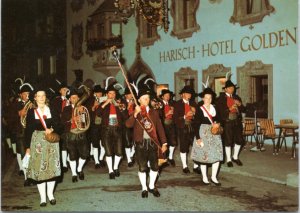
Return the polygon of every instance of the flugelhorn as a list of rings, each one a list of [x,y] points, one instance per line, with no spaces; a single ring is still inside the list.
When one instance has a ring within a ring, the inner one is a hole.
[[[28,100],[25,104],[24,108],[23,108],[25,111],[25,115],[20,117],[20,122],[24,129],[25,127],[26,129],[26,121],[28,110],[32,107],[32,103],[28,98]]]
[[[84,85],[80,85],[79,90],[82,86],[84,89],[84,93],[75,105],[74,108],[74,112],[72,116],[72,118],[78,118],[79,116],[79,119],[75,119],[75,122],[76,128],[70,130],[72,133],[77,134],[83,133],[88,130],[88,129],[90,125],[90,118],[88,110],[86,107],[81,105],[85,100],[89,97],[90,93],[89,89]]]

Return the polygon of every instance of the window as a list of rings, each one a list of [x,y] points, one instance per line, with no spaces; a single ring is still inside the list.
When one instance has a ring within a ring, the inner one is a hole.
[[[103,23],[99,23],[98,25],[97,23],[97,38],[104,38],[104,24]]]
[[[230,22],[234,24],[237,22],[242,26],[260,22],[263,20],[264,16],[268,15],[273,12],[275,11],[274,7],[270,5],[269,0],[234,0],[234,10],[233,14],[230,19]]]
[[[209,79],[208,86],[214,90],[217,95],[218,96],[222,91],[223,93],[223,88],[225,84],[226,80],[226,73],[230,72],[232,68],[228,67],[224,67],[223,64],[213,64],[208,67],[208,68],[203,70],[202,73],[202,82],[205,84],[207,80],[207,79],[209,75]],[[200,91],[202,91],[202,86],[201,89]]]
[[[237,74],[238,86],[240,87],[237,92],[242,99],[243,103],[246,107],[246,117],[253,117],[255,109],[257,112],[257,116],[261,118],[273,118],[273,106],[272,102],[273,98],[273,64],[264,64],[260,61],[249,61],[244,64],[246,65],[237,68]]]
[[[179,39],[191,37],[193,33],[199,31],[200,27],[197,23],[196,16],[196,12],[199,6],[199,0],[172,0],[171,10],[171,14],[173,18],[174,22],[173,29],[171,33],[171,35],[176,37]]]
[[[139,30],[138,36],[141,46],[145,47],[146,46],[150,46],[154,44],[154,42],[160,39],[160,37],[158,34],[157,30],[157,26],[147,22],[147,20],[145,20],[138,12],[137,16],[136,21],[138,28],[138,32]]]

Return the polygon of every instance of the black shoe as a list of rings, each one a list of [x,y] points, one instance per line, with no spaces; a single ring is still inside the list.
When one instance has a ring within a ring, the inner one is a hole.
[[[141,194],[142,198],[147,198],[148,196],[148,191],[145,190],[141,192],[143,193]]]
[[[204,182],[202,179],[202,183],[205,185],[210,185],[210,182]]]
[[[173,159],[168,159],[168,163],[174,167],[175,167],[175,160]]]
[[[101,168],[100,164],[98,163],[96,164],[95,165],[95,169],[97,169]]]
[[[72,176],[72,180],[73,184],[74,182],[78,182],[77,176]]]
[[[114,173],[116,177],[119,177],[120,176],[120,172],[119,169],[115,169],[117,170],[114,170]]]
[[[56,199],[52,199],[51,201],[50,199],[50,204],[52,205],[56,205]]]
[[[198,168],[193,168],[193,172],[197,174],[201,175],[201,172],[200,167],[196,167]]]
[[[106,166],[106,162],[104,160],[100,160],[99,163],[102,168],[105,168]]]
[[[116,173],[112,172],[110,173],[109,174],[109,178],[111,179],[115,179],[115,174]]]
[[[233,167],[233,165],[231,161],[230,161],[228,162],[227,163],[228,168],[229,167]]]
[[[151,193],[156,197],[160,197],[160,194],[158,190],[156,189],[158,188],[153,188],[155,189],[149,189],[150,194]]]
[[[78,173],[79,178],[80,180],[84,180],[84,172],[82,171]]]
[[[18,173],[19,176],[24,176],[24,171],[22,170],[21,169]]]
[[[41,204],[40,202],[40,207],[44,207],[48,204],[46,202],[42,202]]]
[[[221,183],[217,182],[219,183],[217,183],[212,180],[211,180],[214,185],[217,186],[221,186]]]
[[[31,183],[27,178],[24,182],[24,186],[27,187],[25,186],[30,186],[31,184]]]
[[[242,166],[243,165],[241,161],[238,159],[237,160],[233,159],[231,160],[239,166]]]
[[[188,167],[187,167],[183,169],[183,173],[187,174],[191,172],[190,171]]]
[[[133,162],[129,162],[128,165],[128,167],[133,167],[134,165],[134,163]]]
[[[66,173],[68,171],[68,167],[63,167],[62,169],[63,173]]]

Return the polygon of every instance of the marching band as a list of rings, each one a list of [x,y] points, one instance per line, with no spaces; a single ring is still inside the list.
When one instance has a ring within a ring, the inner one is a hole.
[[[204,185],[210,185],[206,172],[206,163],[212,163],[212,182],[217,186],[221,185],[217,178],[217,172],[223,159],[223,149],[226,154],[227,166],[232,168],[234,161],[237,165],[243,166],[238,156],[243,141],[240,128],[241,122],[239,116],[243,109],[242,103],[234,93],[236,86],[228,79],[224,86],[225,93],[216,99],[214,91],[206,87],[199,96],[203,100],[197,104],[194,99],[197,95],[191,86],[184,86],[180,92],[181,100],[173,101],[174,93],[164,88],[157,97],[156,92],[140,79],[136,83],[130,82],[124,90],[124,94],[120,95],[120,84],[115,81],[109,84],[109,80],[114,77],[108,77],[104,88],[95,84],[92,89],[84,85],[77,88],[69,86],[57,80],[58,86],[57,91],[58,95],[50,100],[46,96],[46,89],[39,86],[34,87],[28,83],[24,83],[22,79],[18,78],[15,83],[20,82],[18,99],[9,103],[13,112],[7,130],[12,144],[16,144],[17,159],[19,167],[19,175],[24,175],[25,180],[24,186],[36,185],[41,196],[40,207],[47,206],[46,193],[51,205],[57,205],[53,193],[56,182],[56,178],[71,170],[71,176],[70,180],[74,183],[85,179],[84,166],[92,154],[96,169],[107,167],[108,179],[115,179],[121,175],[119,169],[122,158],[126,158],[128,168],[138,164],[138,175],[142,189],[141,198],[148,198],[148,192],[159,198],[160,194],[155,184],[160,171],[166,166],[175,167],[175,149],[179,148],[183,174],[187,175],[191,172],[188,166],[189,155],[193,163],[193,172],[201,175]],[[53,132],[57,133],[61,137],[55,142],[48,141],[45,136]],[[213,127],[224,127],[224,132],[219,131],[206,133]],[[45,147],[49,147],[55,154],[44,153]],[[232,158],[231,151],[234,146],[234,153]],[[150,178],[147,184],[147,174]],[[38,157],[39,152],[43,154]]]

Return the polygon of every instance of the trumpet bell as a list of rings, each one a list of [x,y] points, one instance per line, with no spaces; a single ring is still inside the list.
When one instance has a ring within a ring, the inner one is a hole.
[[[77,128],[69,130],[75,134],[79,134],[83,133],[88,130],[88,129],[90,125],[90,118],[88,110],[86,107],[82,106],[83,110],[84,111],[79,111],[77,106],[74,110],[74,116],[79,116],[80,118],[80,120],[75,122]]]

